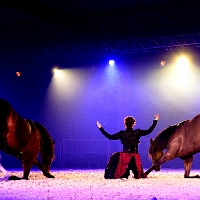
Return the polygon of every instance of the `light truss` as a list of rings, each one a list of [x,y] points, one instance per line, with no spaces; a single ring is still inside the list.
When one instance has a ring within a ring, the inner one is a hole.
[[[171,50],[177,47],[196,47],[196,48],[200,47],[200,33],[196,34],[190,34],[186,35],[172,36],[153,38],[143,38],[126,40],[109,42],[102,43],[84,44],[77,45],[61,46],[55,48],[51,48],[31,49],[27,51],[16,51],[9,55],[9,56],[18,58],[25,57],[45,58],[74,57],[109,54],[109,53],[116,54],[125,54],[139,52],[147,52],[163,50]],[[0,57],[5,56],[5,52],[0,52]]]

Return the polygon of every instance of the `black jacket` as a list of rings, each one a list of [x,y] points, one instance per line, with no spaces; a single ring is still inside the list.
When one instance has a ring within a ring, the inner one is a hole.
[[[111,140],[116,140],[120,139],[122,144],[123,144],[123,152],[134,152],[138,153],[138,145],[140,142],[140,138],[143,136],[150,134],[154,129],[157,124],[157,120],[154,120],[152,125],[151,126],[148,130],[142,130],[138,129],[134,130],[131,128],[124,130],[122,130],[114,134],[110,134],[108,133],[102,128],[99,129],[105,137],[106,137]]]

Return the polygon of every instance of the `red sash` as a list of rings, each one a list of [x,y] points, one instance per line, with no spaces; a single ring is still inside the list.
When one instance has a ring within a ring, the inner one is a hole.
[[[132,157],[136,158],[135,159],[135,163],[137,168],[138,173],[138,177],[134,177],[137,178],[147,178],[147,177],[143,170],[141,162],[140,155],[136,153],[129,153],[121,152],[120,155],[118,165],[114,175],[115,178],[120,178],[125,172],[126,171],[130,161],[131,161]]]

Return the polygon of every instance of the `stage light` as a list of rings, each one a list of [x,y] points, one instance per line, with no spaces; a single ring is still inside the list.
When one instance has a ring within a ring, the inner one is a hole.
[[[160,63],[160,66],[164,67],[163,66],[165,65],[165,61],[163,59]]]
[[[53,68],[52,72],[55,74],[58,70],[58,68],[56,67],[54,68]]]
[[[63,70],[56,67],[52,69],[52,73],[53,73],[55,77],[60,78],[63,76]]]
[[[21,76],[21,72],[17,71],[16,74],[16,76],[19,76],[17,77]]]
[[[114,66],[115,62],[114,60],[109,60],[109,64],[110,66]]]
[[[177,59],[176,66],[177,67],[181,69],[187,69],[188,68],[190,64],[188,58],[185,56],[181,56]]]

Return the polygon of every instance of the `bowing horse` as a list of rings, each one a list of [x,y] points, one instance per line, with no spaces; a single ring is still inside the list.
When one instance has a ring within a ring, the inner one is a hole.
[[[38,159],[38,155],[40,151],[41,147],[41,140],[43,140],[43,137],[33,121],[29,120],[26,120],[19,115],[14,109],[9,102],[4,99],[0,99],[0,150],[6,153],[19,159],[22,163],[23,173],[23,177],[21,178],[14,176],[12,176],[8,179],[13,180],[20,179],[24,179],[28,180],[28,179],[32,166],[35,165],[43,172],[44,176],[51,178],[55,177],[49,173],[47,168],[44,167],[45,163],[42,164]]]
[[[197,153],[200,152],[200,113],[190,120],[188,120],[181,122],[181,123],[170,126],[169,127],[162,131],[156,136],[154,140],[152,138],[150,139],[149,156],[150,157],[152,161],[152,165],[145,173],[147,176],[152,170],[159,171],[160,171],[160,166],[164,163],[168,161],[173,159],[178,158],[182,159],[184,163],[184,178],[199,178],[200,176],[198,175],[194,176],[190,176],[190,172],[192,167],[193,160],[193,156]],[[166,150],[165,152],[163,151]]]

